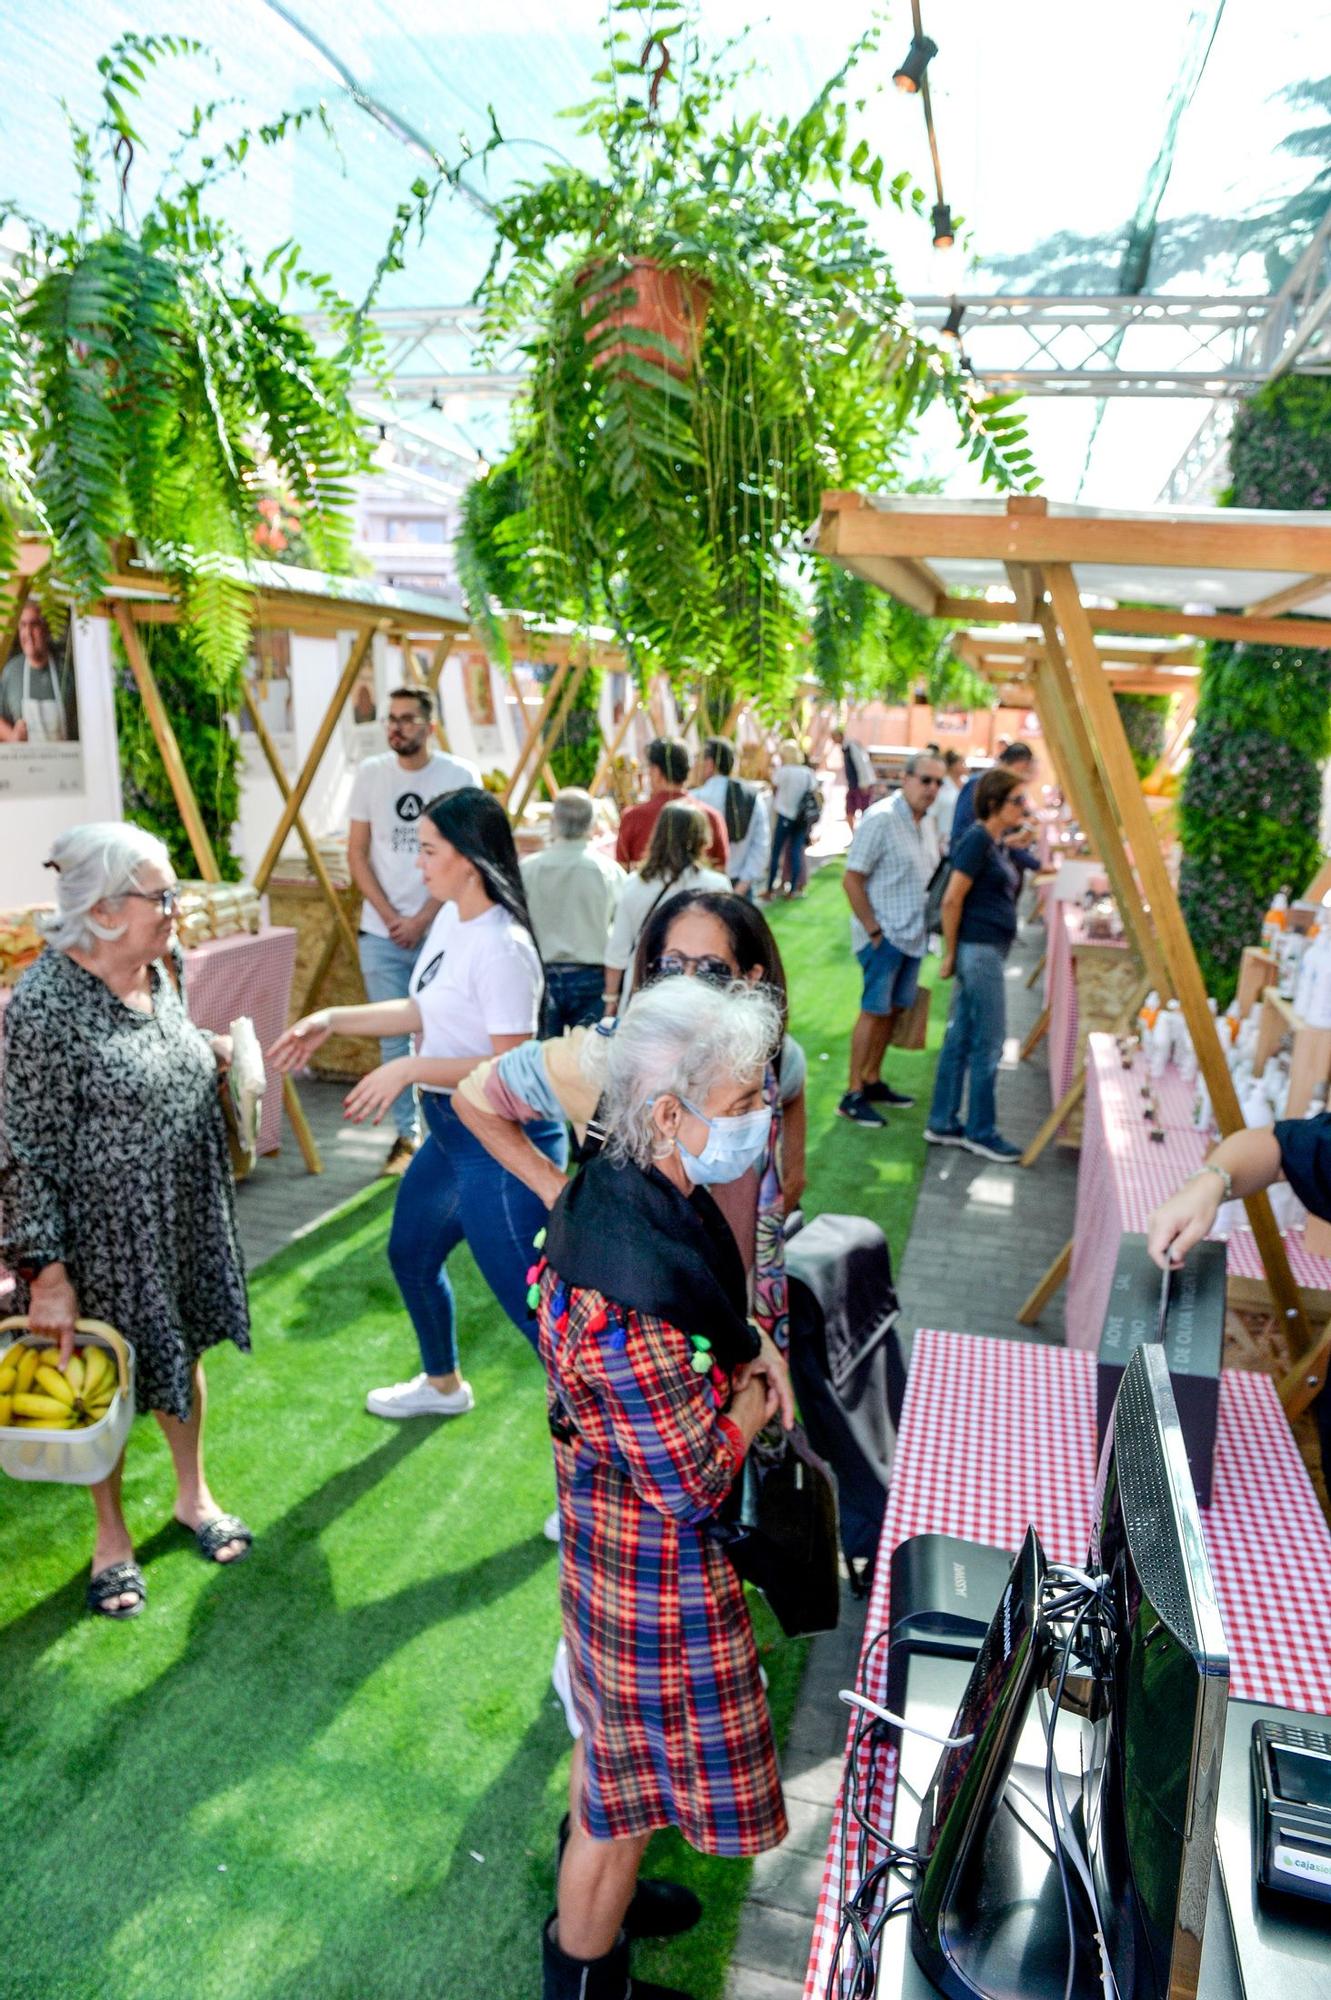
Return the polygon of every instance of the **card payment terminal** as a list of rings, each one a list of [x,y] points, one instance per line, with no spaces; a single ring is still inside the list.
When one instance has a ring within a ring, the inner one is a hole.
[[[1331,1904],[1331,1731],[1261,1720],[1253,1723],[1251,1747],[1256,1830],[1257,1881],[1260,1889]]]

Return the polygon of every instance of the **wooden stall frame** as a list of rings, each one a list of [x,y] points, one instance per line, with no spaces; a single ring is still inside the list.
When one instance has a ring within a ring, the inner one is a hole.
[[[110,607],[152,729],[203,881],[218,882],[222,876],[179,749],[179,744],[128,605],[118,600]],[[307,1120],[292,1077],[283,1076],[283,1105],[295,1135],[307,1170],[313,1174],[323,1173],[322,1159]]]
[[[1135,517],[1051,512],[1039,496],[1012,497],[1003,508],[874,508],[861,493],[828,493],[813,544],[817,551],[890,590],[903,561],[928,576],[924,558],[990,560],[1018,570],[1039,566],[1041,588],[1030,593],[1045,644],[1035,678],[1074,787],[1073,806],[1097,845],[1152,983],[1178,997],[1223,1136],[1243,1128],[1233,1083],[1216,1039],[1199,969],[1096,643],[1096,631],[1331,647],[1331,620],[1272,616],[1269,597],[1251,616],[1084,606],[1072,566],[1080,561],[1119,567],[1296,572],[1310,583],[1331,573],[1331,527],[1296,516]],[[1322,1383],[1331,1355],[1331,1325],[1317,1338],[1311,1331],[1267,1197],[1261,1193],[1245,1203],[1275,1304],[1287,1327],[1294,1362],[1279,1386],[1288,1413],[1299,1415]],[[953,596],[940,586],[925,607],[929,615],[1007,623],[1013,605]]]

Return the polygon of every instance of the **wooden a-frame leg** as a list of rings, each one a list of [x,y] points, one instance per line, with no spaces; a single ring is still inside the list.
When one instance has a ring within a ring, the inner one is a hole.
[[[1035,1324],[1052,1297],[1068,1279],[1074,1240],[1070,1239],[1050,1265],[1018,1312],[1017,1319],[1023,1325]]]

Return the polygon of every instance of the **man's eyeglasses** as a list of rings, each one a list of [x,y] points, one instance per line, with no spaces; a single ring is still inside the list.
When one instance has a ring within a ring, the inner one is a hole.
[[[385,724],[387,729],[399,729],[423,727],[428,727],[428,718],[421,714],[406,715],[402,714],[396,715],[391,713],[386,717]]]
[[[942,780],[940,776],[915,776],[915,782],[920,785],[933,788],[940,787]]]
[[[180,892],[178,887],[173,886],[157,891],[146,891],[131,889],[124,892],[126,896],[145,901],[155,905],[163,916],[168,917],[174,914],[180,902]]]
[[[651,963],[650,970],[652,977],[666,978],[683,975],[695,975],[710,983],[727,984],[736,977],[735,969],[726,961],[711,955],[692,956],[679,952],[671,951],[662,954]]]

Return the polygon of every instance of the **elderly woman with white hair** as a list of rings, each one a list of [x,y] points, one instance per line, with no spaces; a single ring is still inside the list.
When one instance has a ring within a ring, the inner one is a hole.
[[[49,947],[19,980],[4,1019],[3,1101],[0,1107],[0,1252],[15,1271],[32,1327],[60,1342],[59,1366],[68,1364],[80,1315],[115,1325],[135,1346],[137,1408],[153,1410],[170,1446],[177,1481],[176,1517],[206,1559],[226,1563],[247,1553],[251,1530],[215,1503],[205,1478],[202,1444],[205,1397],[202,1352],[225,1338],[249,1350],[249,1316],[217,1074],[230,1058],[229,1038],[211,1036],[190,1022],[184,999],[181,956],[172,936],[177,889],[169,857],[162,842],[132,824],[104,823],[79,826],[58,837],[47,865],[57,872],[57,908],[45,924]],[[147,1595],[121,1508],[122,1461],[105,1481],[91,1488],[97,1526],[87,1604],[95,1613],[124,1619],[141,1611]]]
[[[581,1728],[570,1785],[570,1831],[560,1867],[557,1914],[543,1930],[544,2000],[619,2000],[629,1988],[628,1939],[639,1862],[651,1832],[672,1824],[703,1853],[755,1855],[783,1840],[787,1828],[772,1735],[743,1588],[723,1546],[709,1531],[759,1430],[778,1414],[788,1426],[793,1414],[784,1360],[748,1318],[743,1258],[708,1187],[738,1178],[764,1150],[771,1111],[764,1099],[764,1067],[781,1030],[776,1002],[759,988],[674,978],[642,992],[614,1033],[588,1042],[607,1142],[551,1210],[540,1276],[540,1328],[561,1513],[561,1601],[574,1708]],[[641,2000],[687,2000],[686,1995],[633,1980]]]

